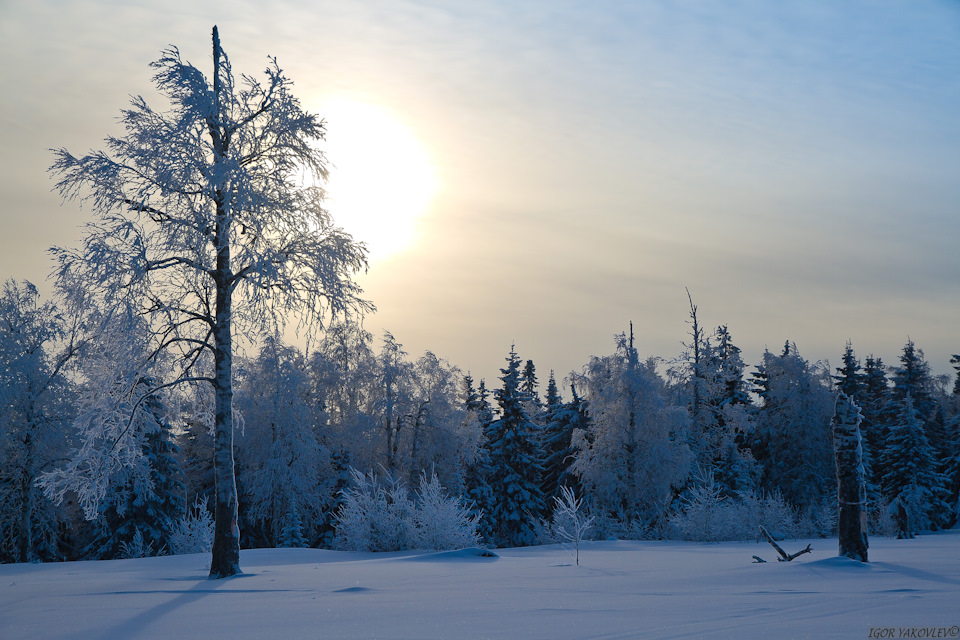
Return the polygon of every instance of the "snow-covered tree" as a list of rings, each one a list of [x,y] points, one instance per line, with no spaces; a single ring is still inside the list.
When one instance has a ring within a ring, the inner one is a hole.
[[[587,406],[576,390],[575,385],[571,385],[572,399],[568,402],[563,402],[556,388],[554,379],[551,373],[545,407],[544,426],[541,437],[544,454],[544,471],[542,485],[543,494],[548,501],[561,496],[562,487],[574,488],[579,486],[579,481],[572,468],[577,454],[573,443],[574,433],[578,431],[586,433],[590,427]]]
[[[851,341],[848,340],[846,344],[842,358],[843,366],[836,369],[836,374],[833,376],[837,389],[855,402],[862,402],[864,393],[864,382],[865,375],[861,371],[861,365],[854,352]]]
[[[950,359],[950,362],[953,366],[956,373],[955,374],[954,384],[951,392],[955,395],[960,396],[960,355],[953,354]]]
[[[912,340],[908,340],[899,359],[901,364],[894,369],[892,377],[893,387],[891,391],[892,398],[898,409],[904,404],[906,396],[910,396],[915,409],[925,423],[931,420],[934,407],[933,395],[935,383],[931,373],[929,364],[925,359],[923,351],[917,347]]]
[[[788,343],[780,356],[765,351],[760,369],[762,373],[761,404],[757,412],[754,431],[749,440],[753,456],[762,467],[761,488],[770,494],[779,490],[790,503],[804,508],[815,508],[832,492],[835,475],[829,423],[834,412],[834,398],[823,371],[801,357],[792,343]]]
[[[331,508],[336,477],[328,449],[321,442],[321,429],[327,418],[312,395],[304,358],[298,349],[284,345],[276,338],[266,339],[256,359],[240,367],[236,407],[243,420],[243,428],[237,436],[238,483],[246,513],[243,519],[257,545],[274,546],[306,546],[307,542],[316,539],[315,525],[322,521],[324,512]]]
[[[410,365],[402,346],[389,331],[384,331],[382,349],[376,360],[377,387],[374,393],[374,405],[381,431],[384,435],[386,467],[389,474],[397,475],[398,465],[400,433],[404,426],[402,416],[409,401]]]
[[[90,548],[90,556],[100,558],[113,558],[122,556],[122,547],[131,543],[135,536],[140,536],[142,549],[160,553],[170,548],[171,537],[185,511],[185,492],[168,412],[158,392],[146,396],[131,428],[140,438],[142,455],[137,463],[116,468],[98,520],[99,534]],[[143,379],[138,386],[141,390],[156,386],[152,380]]]
[[[563,542],[574,546],[574,556],[576,565],[579,566],[579,550],[587,532],[593,527],[594,517],[586,514],[583,498],[577,498],[572,488],[564,486],[560,488],[560,495],[553,497],[554,503],[554,510],[551,523],[551,532]]]
[[[545,505],[541,489],[542,464],[537,438],[537,429],[527,412],[529,399],[520,388],[520,360],[513,346],[507,358],[507,366],[501,370],[502,387],[494,392],[499,408],[499,418],[489,424],[485,445],[487,453],[486,481],[490,489],[490,503],[482,506],[491,528],[491,541],[498,546],[521,546],[535,544],[537,539],[535,530],[538,519],[542,517]]]
[[[943,499],[946,493],[942,478],[937,472],[937,465],[933,450],[925,434],[923,420],[909,393],[904,396],[897,419],[890,427],[880,459],[883,472],[882,479],[884,495],[892,501],[898,513],[898,537],[912,537],[915,532],[929,529],[932,523],[931,516],[944,510]]]
[[[324,137],[324,121],[304,111],[275,60],[270,58],[263,83],[246,74],[236,81],[214,26],[212,79],[182,59],[177,48],[169,48],[154,65],[154,82],[171,107],[157,112],[138,96],[121,115],[126,134],[106,140],[109,149],[78,158],[61,148],[50,170],[58,177],[57,188],[65,199],[79,198],[92,205],[95,221],[89,224],[80,250],[56,249],[59,282],[78,304],[93,304],[112,318],[125,309],[146,320],[152,333],[152,353],[175,356],[180,368],[168,383],[203,382],[214,387],[215,511],[216,528],[210,577],[224,577],[240,573],[238,509],[233,453],[233,332],[251,335],[284,326],[291,313],[307,331],[320,327],[327,312],[337,314],[366,308],[351,274],[365,268],[365,250],[336,226],[322,206],[324,192],[319,184],[327,175],[325,159],[314,145]]]
[[[477,546],[480,542],[478,527],[482,514],[475,512],[457,496],[446,495],[438,477],[434,474],[428,477],[425,473],[421,475],[415,498],[416,507],[415,520],[418,548],[430,550],[450,550]]]
[[[184,511],[185,497],[182,474],[177,455],[173,424],[179,418],[178,399],[159,383],[167,371],[160,360],[151,360],[144,355],[148,348],[149,332],[144,324],[128,317],[121,321],[103,324],[95,339],[87,339],[80,349],[74,374],[77,391],[71,428],[76,434],[74,445],[57,466],[41,475],[39,481],[46,495],[60,505],[74,503],[82,510],[84,518],[94,523],[95,532],[83,555],[96,558],[116,557],[135,535],[142,541],[141,550],[162,551],[175,521]]]
[[[38,290],[31,283],[4,282],[0,299],[0,561],[25,561],[57,558],[58,511],[36,485],[39,476],[65,455],[70,442],[73,388],[65,374],[65,367],[76,352],[71,341],[61,342],[67,327],[53,303],[40,303]]]
[[[655,360],[640,361],[631,336],[619,334],[616,352],[609,356],[593,358],[575,382],[587,403],[591,428],[574,432],[573,444],[577,452],[573,468],[597,516],[612,519],[626,530],[648,527],[664,512],[676,493],[687,482],[694,458],[686,439],[689,417],[685,409],[669,403],[665,384],[658,374]]]
[[[208,553],[212,550],[214,530],[214,522],[205,499],[198,498],[193,505],[179,520],[169,539],[168,553],[175,555],[202,553]]]
[[[372,344],[373,337],[356,322],[345,318],[328,325],[322,340],[318,343],[310,355],[308,364],[313,394],[327,414],[327,423],[322,435],[325,444],[331,452],[341,457],[345,472],[349,467],[374,468],[383,463],[384,451],[376,407],[379,400],[378,366]]]
[[[463,485],[461,465],[467,461],[475,459],[480,442],[479,438],[481,433],[476,424],[465,422],[466,413],[458,399],[460,370],[428,350],[413,365],[411,371],[411,387],[409,407],[403,417],[408,435],[405,460],[408,481],[412,487],[419,477],[426,473],[437,475],[446,486],[461,490]]]

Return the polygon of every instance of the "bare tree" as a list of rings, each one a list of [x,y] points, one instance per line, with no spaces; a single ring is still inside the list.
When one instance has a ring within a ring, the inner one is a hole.
[[[334,224],[322,205],[324,193],[320,185],[327,175],[324,155],[314,147],[325,135],[324,121],[304,111],[275,59],[269,59],[264,83],[246,74],[236,82],[214,26],[212,81],[170,47],[155,64],[154,83],[171,105],[165,113],[152,110],[140,96],[121,115],[126,135],[106,139],[109,154],[99,150],[79,159],[61,148],[50,171],[58,177],[57,188],[66,201],[77,198],[92,205],[95,216],[80,250],[55,249],[59,283],[71,292],[74,303],[99,306],[110,319],[131,312],[147,320],[153,341],[150,358],[172,356],[178,364],[175,377],[164,384],[208,383],[214,391],[215,521],[211,578],[240,574],[237,499],[233,454],[232,361],[234,332],[248,335],[282,329],[290,315],[308,335],[321,328],[328,314],[361,313],[372,308],[351,276],[366,267],[366,249]]]
[[[832,423],[834,451],[838,486],[838,526],[839,554],[863,562],[868,562],[868,545],[864,504],[866,495],[865,491],[861,436],[859,426],[862,419],[859,407],[845,393],[841,392],[837,396],[835,413]]]
[[[554,496],[555,508],[553,519],[556,533],[563,541],[574,545],[576,565],[579,566],[579,550],[585,534],[591,529],[594,521],[593,516],[587,516],[582,512],[583,498],[577,498],[571,488],[562,485],[560,489],[561,496]]]

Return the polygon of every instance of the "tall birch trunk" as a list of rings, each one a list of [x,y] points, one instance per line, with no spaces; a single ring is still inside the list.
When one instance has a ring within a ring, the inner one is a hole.
[[[232,371],[232,338],[231,323],[233,276],[231,269],[230,234],[231,214],[228,189],[221,183],[215,191],[216,215],[214,237],[217,252],[215,273],[216,299],[214,334],[215,346],[215,431],[214,440],[215,502],[215,525],[210,578],[222,578],[242,573],[239,564],[240,545],[238,519],[238,502],[233,452]],[[229,134],[218,121],[212,119],[208,122],[214,150],[214,164],[222,162],[229,150]],[[214,87],[214,118],[221,118],[220,45],[217,28],[213,27]]]

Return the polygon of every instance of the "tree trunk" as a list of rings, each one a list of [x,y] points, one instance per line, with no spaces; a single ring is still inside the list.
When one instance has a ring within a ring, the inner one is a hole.
[[[239,550],[238,503],[233,450],[232,377],[232,340],[231,321],[233,285],[231,267],[230,238],[231,212],[225,185],[219,185],[215,192],[216,220],[214,236],[217,253],[217,262],[214,277],[216,289],[216,301],[214,335],[215,345],[215,425],[214,446],[215,498],[215,525],[210,578],[223,578],[242,573],[239,564]],[[221,131],[220,123],[210,119],[209,127],[215,153],[214,163],[220,163],[226,155],[229,144],[229,133]],[[221,52],[217,29],[213,27],[214,85],[215,114],[220,115],[220,61]]]
[[[833,438],[838,487],[838,523],[839,555],[844,556],[864,562],[868,562],[868,541],[863,506],[865,490],[862,472],[862,454],[859,424],[862,419],[857,405],[841,391],[837,400],[835,415],[833,419]]]
[[[34,482],[36,474],[34,470],[32,438],[28,431],[25,441],[24,477],[21,481],[20,527],[19,538],[19,562],[29,562],[34,559],[33,533]]]
[[[214,464],[216,488],[215,527],[210,577],[222,578],[241,573],[239,566],[239,538],[237,493],[233,451],[231,292],[228,279],[230,254],[228,244],[225,240],[218,255],[216,303],[215,354],[215,413]]]

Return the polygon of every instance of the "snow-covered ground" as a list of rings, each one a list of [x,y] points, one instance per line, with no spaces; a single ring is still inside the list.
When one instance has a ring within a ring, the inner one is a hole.
[[[876,637],[957,637],[960,620],[960,531],[951,531],[905,541],[873,539],[868,566],[836,557],[836,540],[788,541],[782,544],[791,553],[811,542],[815,550],[789,563],[775,562],[775,551],[764,542],[711,544],[611,541],[586,543],[578,568],[568,552],[557,546],[499,550],[493,559],[466,552],[370,554],[301,549],[243,551],[240,558],[246,575],[216,582],[206,579],[208,557],[201,555],[112,561],[0,566],[0,638],[122,639],[371,638],[576,638],[863,638]],[[754,553],[768,560],[765,564],[752,563]]]

